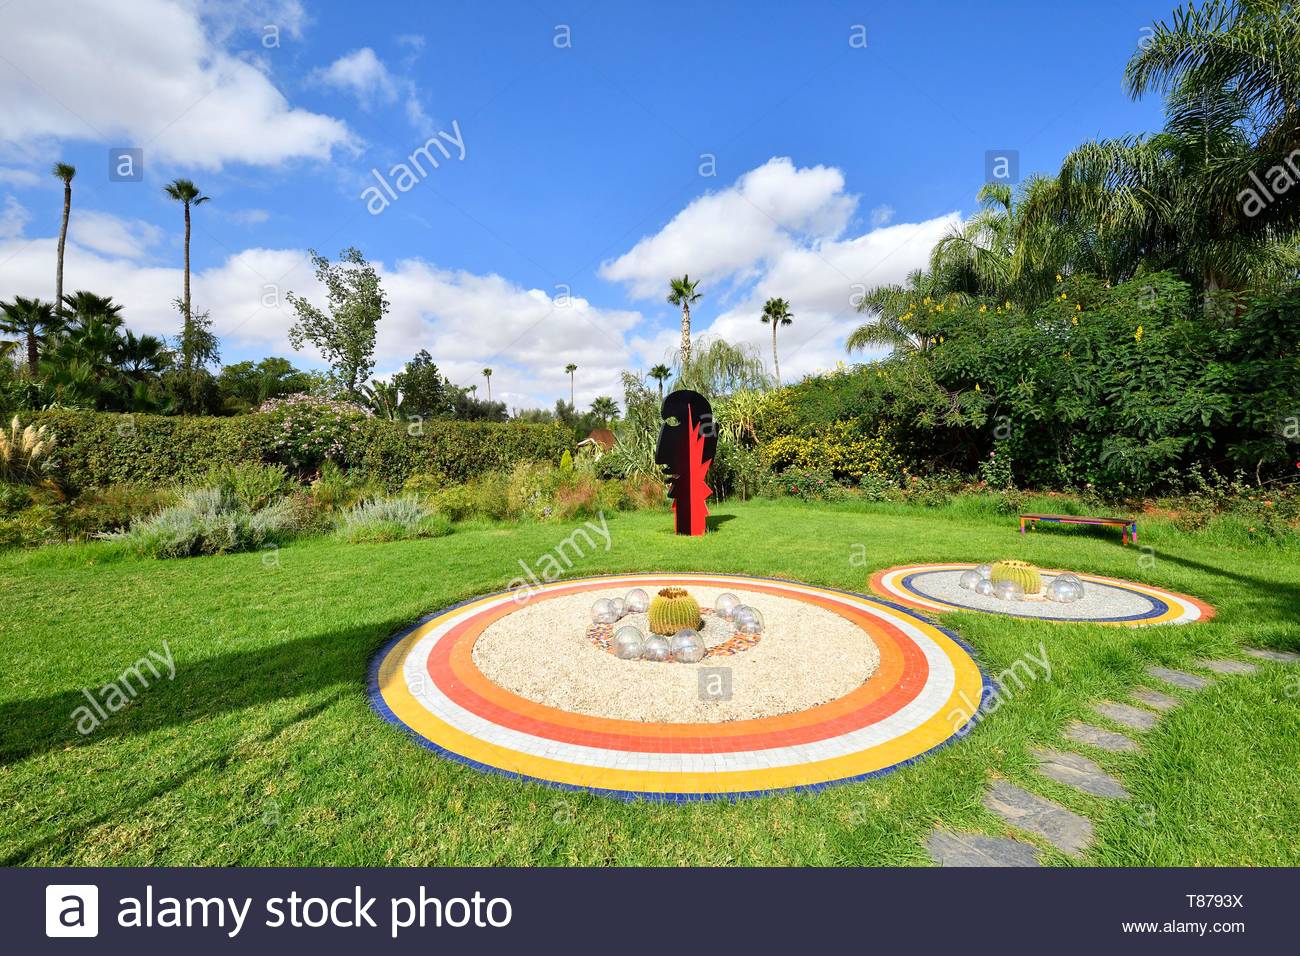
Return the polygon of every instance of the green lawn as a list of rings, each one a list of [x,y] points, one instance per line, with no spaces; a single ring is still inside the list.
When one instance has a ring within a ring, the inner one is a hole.
[[[1134,799],[1112,804],[1051,783],[1034,772],[1030,746],[1058,744],[1063,726],[1101,698],[1123,698],[1152,662],[1185,667],[1202,656],[1239,656],[1241,644],[1300,650],[1300,552],[1275,545],[1250,544],[1232,529],[1185,534],[1158,522],[1143,524],[1143,542],[1155,549],[1155,566],[1140,566],[1136,549],[1121,547],[1118,533],[1044,529],[1021,539],[1014,519],[973,508],[938,510],[857,504],[823,505],[762,501],[714,506],[723,521],[703,540],[673,537],[665,514],[623,514],[611,519],[612,548],[588,558],[572,572],[692,570],[774,575],[862,591],[872,570],[904,562],[1009,557],[1145,581],[1203,597],[1220,611],[1212,623],[1138,630],[1024,621],[975,614],[946,616],[992,674],[1045,642],[1054,674],[1011,698],[961,742],[885,778],[805,795],[689,805],[628,804],[482,774],[424,751],[372,713],[364,693],[368,661],[390,634],[429,611],[500,587],[570,532],[564,525],[464,526],[447,538],[375,546],[308,539],[273,553],[162,561],[121,558],[106,544],[0,555],[0,635],[4,648],[0,706],[0,861],[5,864],[256,865],[673,865],[680,864],[911,865],[928,863],[922,840],[933,825],[1004,832],[979,803],[990,778],[1006,777],[1093,818],[1098,839],[1085,862],[1109,865],[1300,864],[1300,667],[1268,664],[1254,675],[1222,678],[1162,720],[1135,755],[1088,754],[1124,781]],[[72,725],[83,687],[97,688],[166,640],[175,656],[176,677],[153,686],[86,739]],[[1047,862],[1071,862],[1049,849]]]

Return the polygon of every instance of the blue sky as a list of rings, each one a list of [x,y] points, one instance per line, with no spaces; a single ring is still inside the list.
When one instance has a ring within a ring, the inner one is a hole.
[[[668,276],[688,270],[704,280],[694,328],[771,349],[756,309],[768,294],[790,298],[797,322],[781,332],[785,377],[834,366],[856,320],[849,304],[856,287],[897,280],[924,262],[932,242],[973,210],[989,150],[1018,150],[1021,174],[1055,170],[1066,151],[1086,139],[1154,129],[1161,123],[1159,101],[1130,102],[1121,87],[1122,68],[1151,22],[1169,15],[1173,2],[960,3],[309,3],[296,0],[134,0],[129,4],[11,0],[0,11],[0,292],[51,296],[61,188],[46,170],[55,157],[78,166],[66,285],[116,296],[136,330],[173,333],[178,320],[168,302],[180,292],[180,212],[160,190],[174,176],[192,177],[214,201],[196,211],[193,250],[196,307],[210,310],[227,360],[289,354],[287,291],[318,295],[305,254],[356,245],[381,266],[393,310],[381,328],[376,373],[389,374],[421,347],[463,385],[491,364],[494,395],[514,406],[549,405],[569,390],[564,364],[577,361],[579,403],[617,390],[618,371],[662,362],[676,339],[677,314],[662,299]],[[374,216],[362,195],[376,172],[393,186],[393,168],[442,130],[447,151]],[[121,146],[143,149],[143,182],[109,182],[109,150]]]

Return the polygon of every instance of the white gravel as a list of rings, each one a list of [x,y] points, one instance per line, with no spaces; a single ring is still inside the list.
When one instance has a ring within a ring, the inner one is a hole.
[[[879,651],[869,635],[854,623],[824,608],[786,597],[727,588],[760,611],[765,619],[765,631],[758,645],[731,656],[706,658],[698,664],[624,661],[594,645],[586,635],[591,604],[597,599],[623,597],[628,587],[534,600],[489,626],[477,639],[472,658],[483,675],[503,688],[538,703],[593,716],[670,723],[719,722],[773,716],[803,710],[848,694],[868,679],[879,667]],[[700,672],[708,667],[731,670],[732,694],[730,701],[701,700]],[[688,586],[688,592],[708,608],[724,589]]]
[[[1155,606],[1150,599],[1138,593],[1090,580],[1084,580],[1084,597],[1072,604],[1059,604],[1045,600],[1005,601],[960,588],[959,581],[964,569],[921,572],[911,578],[910,587],[924,596],[960,605],[971,609],[1024,617],[1045,617],[1087,621],[1149,614]],[[1044,590],[1055,575],[1044,573],[1042,577]]]

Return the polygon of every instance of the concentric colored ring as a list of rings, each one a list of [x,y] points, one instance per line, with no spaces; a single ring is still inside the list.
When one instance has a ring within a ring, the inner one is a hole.
[[[975,564],[953,563],[897,566],[880,571],[872,576],[870,584],[873,590],[891,600],[913,609],[929,614],[963,611],[1011,616],[1029,620],[1041,620],[1072,623],[1093,623],[1134,627],[1173,623],[1182,624],[1211,619],[1216,612],[1212,606],[1196,598],[1143,584],[1095,575],[1072,572],[1085,582],[1093,582],[1136,595],[1147,603],[1147,609],[1140,613],[1123,616],[1089,617],[1071,617],[1018,613],[1014,605],[1005,610],[995,610],[959,604],[921,591],[914,582],[918,576],[939,571],[962,571],[973,568]],[[1048,575],[1064,573],[1058,570],[1047,570]]]
[[[880,651],[880,666],[867,681],[839,699],[781,716],[717,723],[658,723],[602,718],[558,709],[525,699],[493,683],[478,670],[471,653],[478,636],[495,621],[520,608],[519,592],[500,592],[437,612],[395,637],[373,662],[369,691],[373,707],[385,718],[404,727],[429,749],[480,768],[547,784],[626,798],[689,800],[762,795],[788,789],[808,789],[873,776],[909,762],[968,730],[989,686],[967,647],[950,632],[890,602],[789,581],[727,575],[659,574],[610,576],[559,581],[532,589],[528,604],[586,590],[677,585],[735,588],[818,605],[857,625]]]

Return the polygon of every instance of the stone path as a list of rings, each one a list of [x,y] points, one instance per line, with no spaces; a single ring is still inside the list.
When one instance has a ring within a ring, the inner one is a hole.
[[[1069,740],[1112,752],[1133,752],[1141,749],[1136,741],[1122,734],[1094,726],[1075,719],[1065,730],[1065,737]]]
[[[983,805],[1010,826],[1037,837],[1067,854],[1080,857],[1092,843],[1094,830],[1091,821],[1039,795],[1004,780],[993,781]],[[1021,840],[975,833],[956,833],[936,828],[927,836],[926,849],[939,866],[1040,866],[1038,848]],[[1091,759],[1069,751],[1033,747],[1031,752],[1038,762],[1038,772],[1045,777],[1091,795],[1118,800],[1130,798],[1121,781],[1106,772]],[[1162,715],[1180,705],[1180,698],[1144,686],[1134,690],[1130,696],[1152,710],[1110,700],[1092,705],[1097,714],[1135,731],[1144,732],[1156,726]],[[1065,728],[1064,737],[1072,742],[1110,752],[1138,752],[1141,748],[1138,742],[1123,734],[1075,719]],[[1189,692],[1209,686],[1215,679],[1154,665],[1147,668],[1147,675]],[[1197,668],[1227,676],[1251,674],[1259,670],[1259,665],[1231,659],[1205,659],[1194,662]],[[1245,653],[1260,660],[1282,664],[1300,664],[1300,653],[1244,647]]]
[[[1145,731],[1155,727],[1160,715],[1128,704],[1105,701],[1092,706],[1095,712],[1115,722],[1136,730]]]

